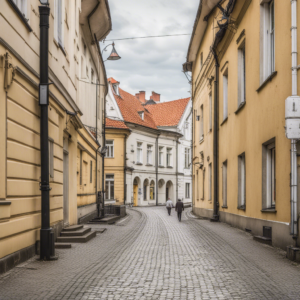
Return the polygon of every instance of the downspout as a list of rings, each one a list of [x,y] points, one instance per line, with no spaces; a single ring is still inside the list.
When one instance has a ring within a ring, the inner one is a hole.
[[[98,146],[98,147],[96,150],[96,163],[95,161],[96,167],[96,174],[95,178],[96,182],[96,186],[95,190],[96,194],[96,198],[97,214],[98,218],[100,215],[99,216],[100,210],[100,206],[98,202],[98,168],[98,151],[100,147],[98,143],[98,123],[98,86],[96,81],[96,142]]]
[[[218,154],[219,150],[218,131],[218,124],[219,124],[218,120],[219,116],[218,95],[219,73],[219,65],[217,53],[213,50],[213,53],[215,61],[215,70],[214,93],[214,117],[213,140],[213,153],[214,187],[214,191],[213,214],[213,221],[218,221],[219,219],[219,196],[218,189],[219,191],[218,184],[219,179],[218,176]]]
[[[158,141],[160,134],[161,133],[159,133],[156,138],[156,143],[155,148],[156,146],[155,153],[155,158],[156,174],[156,206],[158,206]]]
[[[126,203],[126,137],[128,136],[124,135],[124,155],[123,153],[124,157],[124,176],[123,174],[124,178],[124,196],[123,194],[124,202],[124,206]]]
[[[297,247],[298,228],[297,215],[297,140],[292,138],[291,143],[291,233],[295,242]],[[291,0],[291,26],[292,48],[292,96],[297,96],[297,54],[298,56],[297,49],[297,0]]]
[[[105,185],[104,178],[105,178],[104,174],[104,170],[105,154],[102,154],[102,197],[103,209],[103,213],[102,215],[104,218],[105,214]],[[103,120],[103,129],[102,133],[103,139],[103,147],[105,147],[106,141],[105,135],[106,117],[106,102],[104,97],[104,102],[103,115],[104,113]]]
[[[176,143],[176,198],[175,203],[177,203],[178,199],[178,142],[179,144],[178,139],[179,139],[177,136]]]

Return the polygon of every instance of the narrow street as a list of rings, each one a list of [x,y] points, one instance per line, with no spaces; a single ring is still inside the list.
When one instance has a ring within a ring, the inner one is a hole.
[[[300,299],[300,266],[285,259],[283,251],[253,241],[251,235],[222,223],[212,223],[207,220],[198,219],[192,216],[189,209],[185,210],[182,222],[178,223],[174,209],[169,217],[164,207],[149,207],[129,210],[129,216],[115,225],[107,225],[107,230],[86,244],[73,244],[71,249],[57,250],[59,261],[41,262],[34,258],[0,277],[0,299],[128,299]],[[104,226],[102,225],[92,225],[94,231]]]

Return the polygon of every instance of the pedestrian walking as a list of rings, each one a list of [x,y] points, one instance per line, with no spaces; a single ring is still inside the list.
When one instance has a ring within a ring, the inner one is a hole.
[[[166,203],[166,207],[169,215],[171,215],[171,210],[173,206],[173,203],[170,199],[169,197]]]
[[[177,201],[175,208],[175,211],[177,211],[177,214],[179,222],[181,222],[181,216],[182,212],[184,209],[184,205],[182,201],[180,200],[182,199],[178,199],[178,203]]]

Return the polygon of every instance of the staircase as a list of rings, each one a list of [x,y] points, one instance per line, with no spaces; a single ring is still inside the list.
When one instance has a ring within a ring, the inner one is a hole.
[[[119,220],[121,217],[117,215],[107,215],[103,218],[95,218],[90,221],[89,220],[89,224],[106,224],[110,225],[115,224],[115,222]]]
[[[71,243],[85,243],[87,242],[96,236],[96,232],[95,231],[91,231],[91,228],[85,227],[84,229],[83,225],[74,225],[63,229],[62,233],[61,231],[61,236],[57,238],[57,240],[55,244],[55,248],[65,249],[66,248],[71,248]]]

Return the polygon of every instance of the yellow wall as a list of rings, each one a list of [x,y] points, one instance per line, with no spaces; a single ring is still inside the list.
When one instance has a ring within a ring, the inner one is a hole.
[[[105,175],[108,174],[114,175],[114,194],[116,202],[115,204],[124,204],[124,140],[129,133],[129,131],[120,129],[106,129],[106,140],[114,140],[114,158],[105,157]]]
[[[260,85],[260,6],[259,1],[249,1],[250,4],[244,16],[237,25],[236,34],[227,33],[219,47],[220,54],[219,93],[219,192],[220,210],[232,214],[267,220],[290,222],[290,188],[289,184],[290,164],[290,142],[285,136],[285,100],[291,93],[291,43],[290,30],[291,10],[290,3],[283,1],[275,1],[275,69],[278,73],[261,91],[257,92]],[[212,56],[208,65],[199,70],[201,52],[203,52],[203,62],[207,58],[213,39],[212,20],[220,11],[216,10],[209,20],[206,32],[193,65],[193,93],[194,109],[198,112],[203,102],[204,108],[204,128],[208,128],[208,105],[209,83],[208,78],[215,75],[215,68]],[[276,207],[277,213],[269,213],[261,212],[262,206],[262,144],[271,139],[275,137],[276,155]],[[200,157],[199,152],[204,151],[205,183],[206,191],[204,201],[196,199],[196,186],[200,184],[200,195],[202,176],[194,185],[194,204],[196,208],[213,209],[213,204],[207,200],[208,172],[208,165],[207,156],[212,162],[213,152],[211,134],[204,130],[204,142],[199,145],[199,122],[195,121],[194,126],[195,133],[194,156]],[[237,106],[238,76],[238,48],[245,38],[246,45],[246,104],[243,109],[236,114]],[[246,210],[238,210],[238,155],[245,152],[246,157]],[[222,126],[223,116],[223,72],[228,67],[228,119]],[[228,161],[227,174],[228,181],[227,194],[227,202],[228,208],[222,208],[222,163],[226,160]],[[240,14],[244,1],[238,1],[232,16],[239,21]],[[237,43],[237,39],[245,29],[245,36]],[[198,180],[195,173],[199,166],[195,165],[194,169],[195,181]],[[197,172],[202,174],[202,169]],[[227,61],[226,67],[222,70]]]

